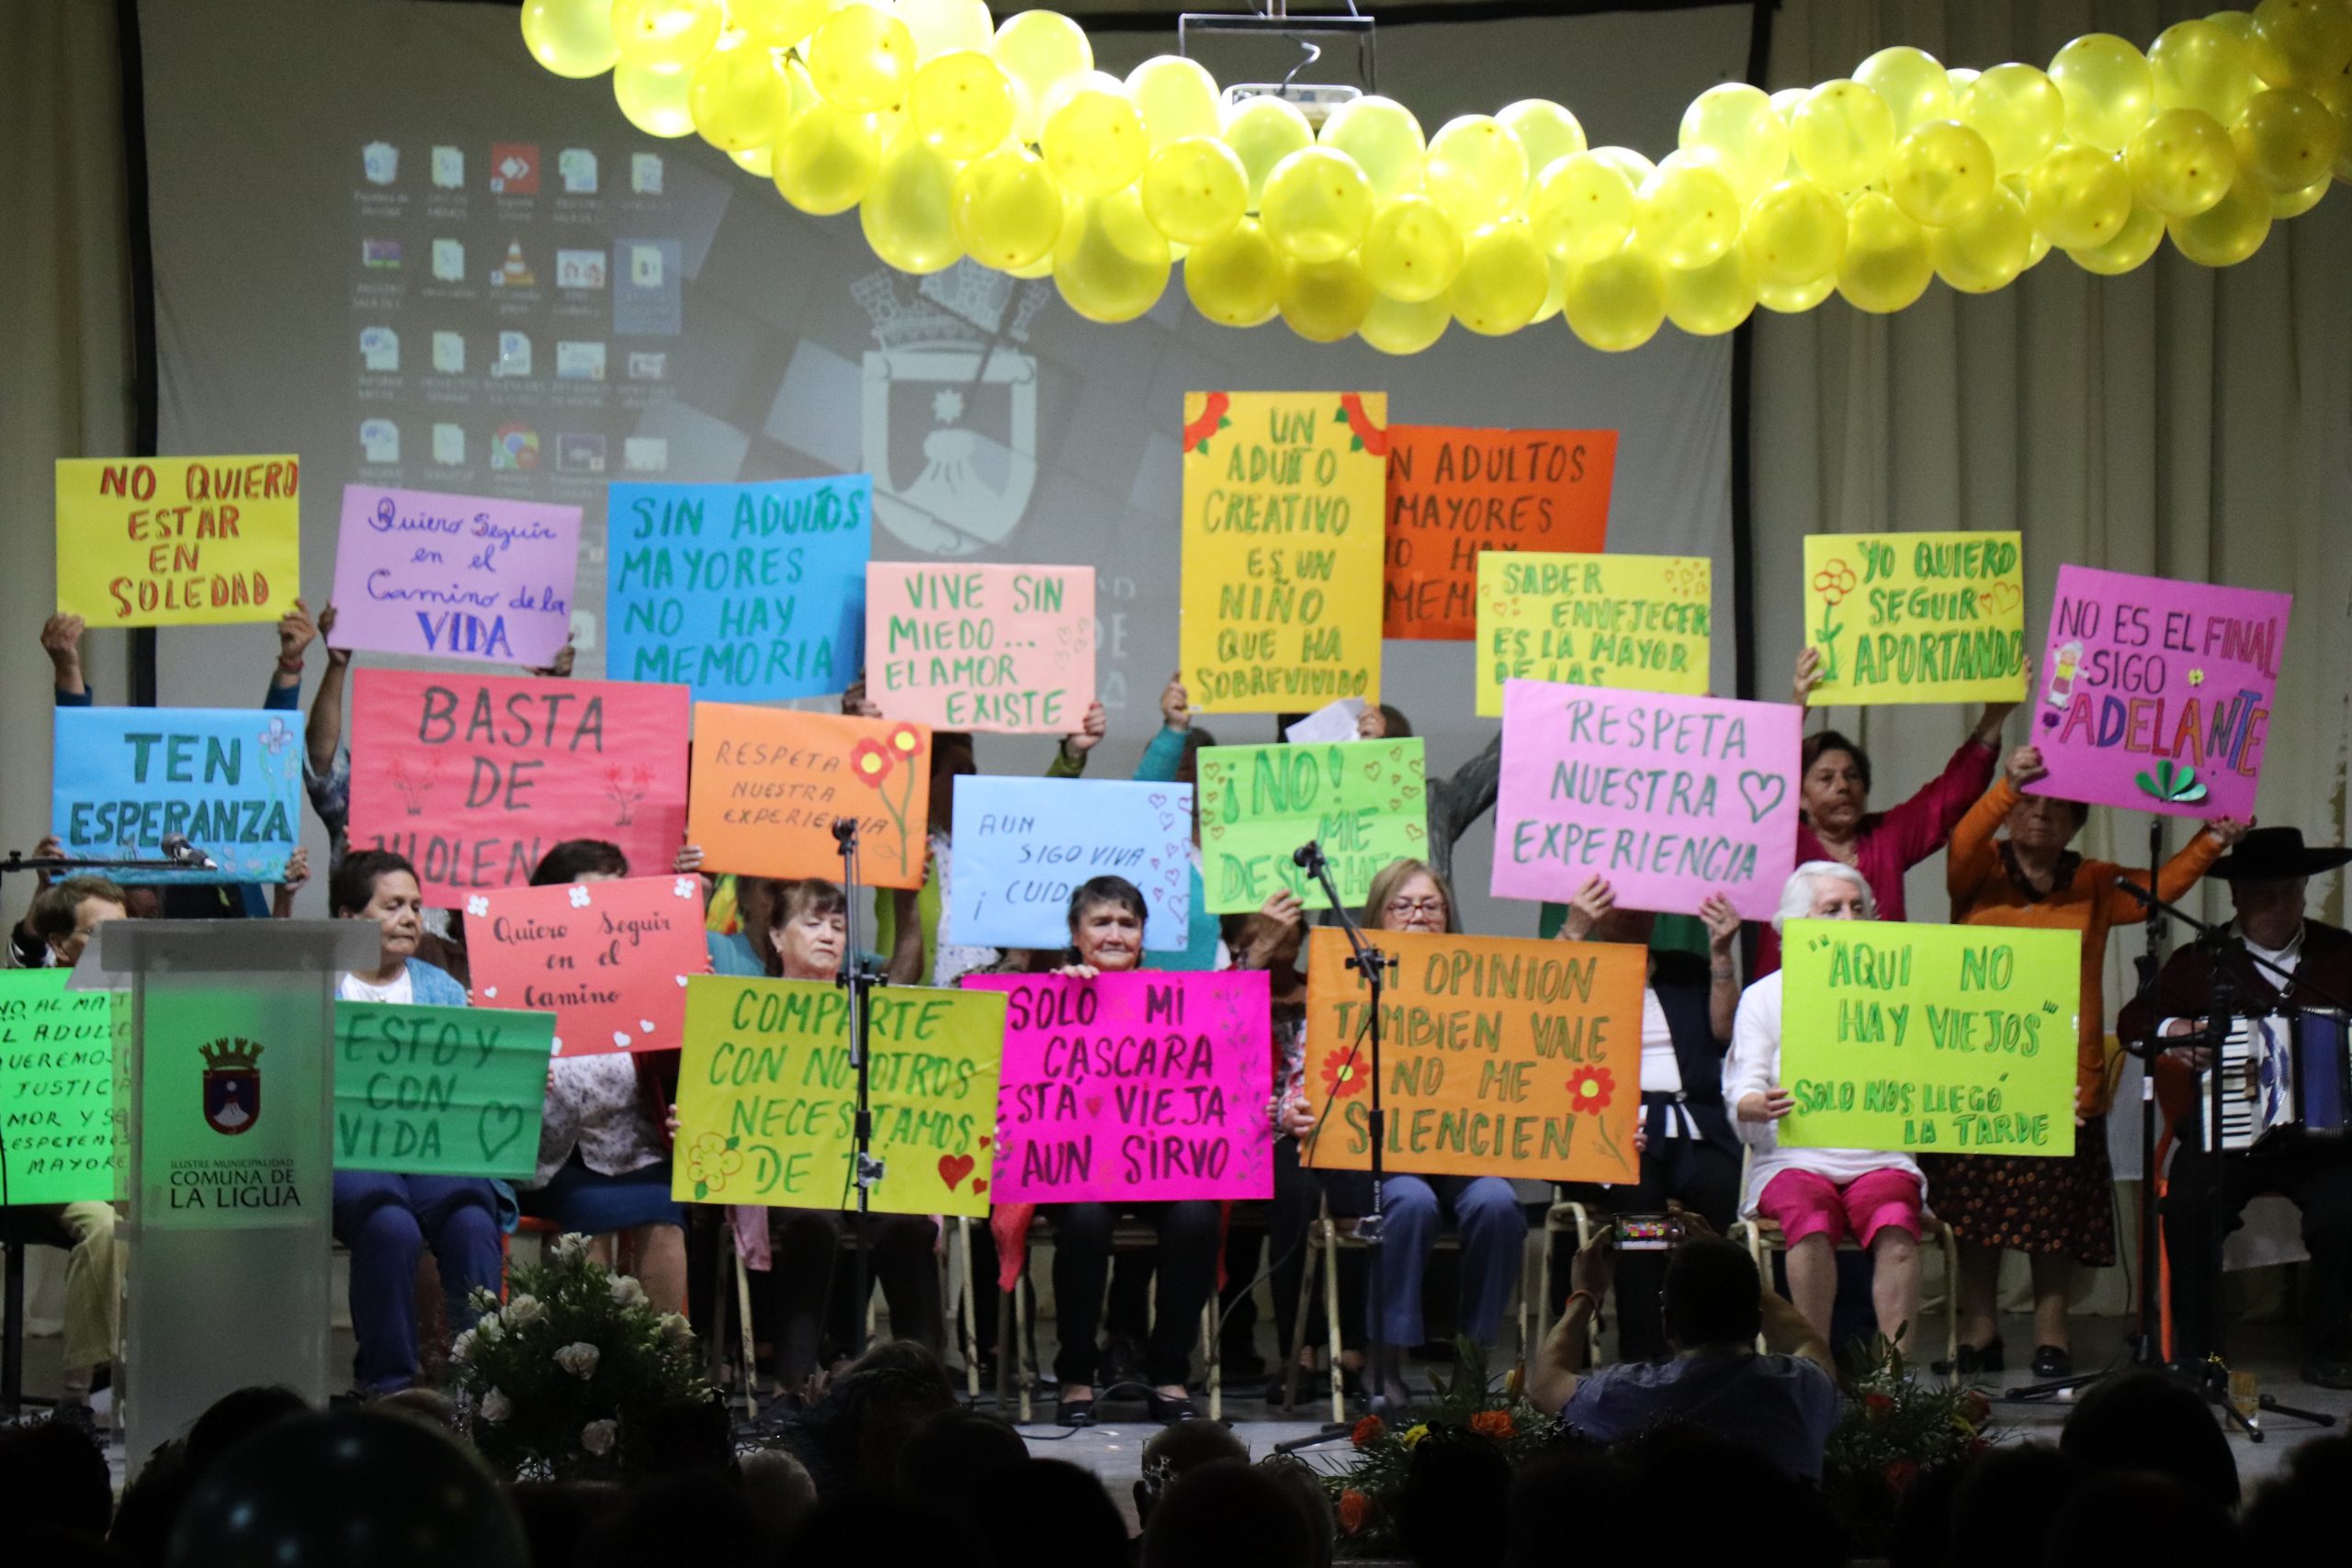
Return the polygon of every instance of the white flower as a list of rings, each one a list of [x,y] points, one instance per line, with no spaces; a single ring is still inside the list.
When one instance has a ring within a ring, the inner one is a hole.
[[[504,1325],[497,1313],[491,1313],[479,1320],[473,1332],[475,1337],[483,1343],[494,1345],[504,1337]]]
[[[587,1251],[589,1241],[587,1236],[579,1233],[565,1233],[558,1237],[551,1250],[551,1256],[557,1262],[569,1264],[578,1261]]]
[[[476,1331],[469,1330],[457,1335],[450,1344],[448,1354],[451,1360],[461,1362],[467,1360],[476,1337]]]
[[[630,1309],[645,1305],[649,1299],[639,1281],[629,1276],[616,1275],[612,1277],[610,1283],[611,1297],[616,1305],[624,1309]]]
[[[673,1347],[683,1347],[691,1343],[694,1337],[688,1319],[681,1314],[673,1313],[662,1315],[658,1325],[665,1340]]]
[[[602,1419],[586,1424],[582,1430],[581,1445],[589,1454],[601,1456],[608,1452],[614,1446],[616,1437],[616,1422],[610,1419]]]
[[[483,1394],[480,1406],[480,1414],[485,1422],[494,1424],[503,1422],[512,1414],[512,1404],[507,1395],[493,1386]]]
[[[682,898],[691,898],[696,897],[700,890],[698,878],[682,875],[676,878],[673,884],[673,896]]]
[[[514,1295],[503,1310],[503,1317],[509,1327],[520,1329],[540,1321],[546,1316],[546,1310],[537,1298],[526,1292]]]
[[[575,886],[569,890],[569,900],[571,907],[577,908],[587,908],[591,903],[591,896],[585,887]]]
[[[466,912],[469,916],[478,918],[487,916],[490,908],[489,900],[484,897],[477,895],[469,898],[466,907]]]
[[[497,1294],[485,1286],[476,1285],[469,1293],[467,1299],[469,1305],[479,1314],[485,1314],[494,1316],[499,1304]]]
[[[586,1381],[593,1377],[601,1356],[600,1348],[586,1342],[575,1342],[553,1351],[553,1359],[563,1371]]]

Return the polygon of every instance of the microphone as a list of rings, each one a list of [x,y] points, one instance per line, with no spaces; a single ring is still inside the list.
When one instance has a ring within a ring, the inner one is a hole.
[[[217,863],[205,852],[193,844],[185,835],[175,833],[164,836],[159,846],[163,856],[179,866],[209,871],[219,869]]]
[[[831,827],[832,835],[838,844],[848,845],[857,837],[858,826],[855,818],[851,817],[837,817],[833,821]]]
[[[1297,848],[1293,853],[1293,863],[1296,866],[1312,872],[1323,858],[1318,840],[1311,840]]]

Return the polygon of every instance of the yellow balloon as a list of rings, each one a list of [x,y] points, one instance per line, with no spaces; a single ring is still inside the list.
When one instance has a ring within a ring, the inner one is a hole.
[[[556,75],[575,79],[591,78],[613,68],[619,56],[612,25],[612,6],[608,0],[526,0],[521,10],[521,28],[528,50],[542,67]]]
[[[1704,149],[1718,155],[1720,169],[1731,181],[1743,203],[1753,200],[1767,186],[1783,176],[1791,152],[1790,132],[1765,92],[1743,83],[1724,83],[1707,88],[1686,108],[1679,130],[1679,146],[1683,150]]]
[[[1446,293],[1464,263],[1464,243],[1450,219],[1427,197],[1406,194],[1379,204],[1362,246],[1361,261],[1368,280],[1382,296],[1409,303],[1421,303]]]
[[[2275,220],[2297,217],[2315,207],[2327,193],[2332,182],[2323,178],[2302,191],[2274,193],[2272,199],[2272,215]]]
[[[1668,270],[1666,278],[1666,314],[1683,333],[1694,336],[1713,336],[1732,331],[1747,319],[1758,302],[1758,281],[1741,247],[1732,247],[1715,261],[1702,267]]]
[[[1249,209],[1257,211],[1264,182],[1275,165],[1287,156],[1314,143],[1314,133],[1301,110],[1279,98],[1258,96],[1237,105],[1226,115],[1221,131],[1222,140],[1239,156],[1247,175]]]
[[[2343,131],[2334,166],[2334,176],[2339,180],[2352,185],[2352,73],[2338,77],[2317,96],[2335,117]]]
[[[1358,334],[1369,346],[1396,356],[1423,352],[1442,337],[1453,320],[1449,299],[1442,294],[1423,301],[1408,301],[1377,294],[1358,329]]]
[[[1834,273],[1805,284],[1788,286],[1758,281],[1758,305],[1778,313],[1796,314],[1810,310],[1819,305],[1835,289],[1836,278]]]
[[[2086,271],[2100,276],[2120,276],[2139,268],[2153,255],[2165,235],[2165,218],[2153,208],[2140,204],[2112,240],[2098,247],[2068,251],[2068,256]]]
[[[2004,186],[1996,186],[1984,205],[1960,222],[1929,234],[1931,262],[1937,276],[1956,291],[1973,294],[1991,293],[2011,283],[2030,264],[2035,235],[2020,199]]]
[[[1503,335],[1528,325],[1543,304],[1550,285],[1546,255],[1522,220],[1511,219],[1487,225],[1471,234],[1464,243],[1462,263],[1450,292],[1455,317],[1464,327],[1482,335]]]
[[[771,142],[792,108],[791,83],[781,59],[773,51],[750,40],[746,34],[729,34],[690,73],[687,93],[689,110],[696,130],[711,144],[731,152]]]
[[[2065,102],[2065,130],[2070,139],[2111,152],[2120,151],[2154,113],[2154,81],[2148,61],[2129,41],[2110,34],[2096,33],[2078,38],[2059,50],[2048,71]]]
[[[1848,242],[1836,284],[1838,293],[1858,310],[1871,313],[1888,313],[1906,308],[1923,294],[1933,275],[1933,262],[1927,231],[1888,196],[1872,190],[1857,197],[1848,211]]]
[[[1374,200],[1370,182],[1350,156],[1329,147],[1312,146],[1289,155],[1269,174],[1261,197],[1260,219],[1268,234],[1289,257],[1311,263],[1331,262],[1359,248],[1371,220]]]
[[[1737,193],[1711,153],[1701,151],[1680,151],[1668,156],[1637,194],[1636,234],[1639,243],[1665,265],[1680,268],[1701,266],[1719,257],[1737,241],[1743,213]]]
[[[1056,177],[1071,192],[1083,197],[1106,195],[1136,183],[1150,154],[1150,141],[1141,116],[1123,85],[1111,77],[1091,77],[1046,112],[1040,148]]]
[[[880,164],[881,145],[872,117],[854,115],[820,100],[790,119],[774,144],[774,181],[782,196],[797,209],[821,216],[841,212],[861,200],[873,182]]]
[[[1633,189],[1637,192],[1656,171],[1657,165],[1638,152],[1622,146],[1606,145],[1590,149],[1591,156],[1619,170],[1626,178]]]
[[[1889,192],[1906,213],[1924,225],[1943,226],[1959,221],[1979,209],[1989,197],[1995,184],[1995,162],[1989,146],[1979,133],[1956,120],[1936,120],[1919,126],[1899,141],[1890,166]]]
[[[1151,154],[1141,179],[1141,197],[1148,220],[1170,240],[1190,245],[1203,245],[1230,231],[1242,220],[1248,201],[1248,179],[1239,156],[1221,141],[1204,136],[1182,139]]]
[[[956,240],[975,260],[1000,270],[1011,271],[1049,257],[1064,220],[1064,197],[1039,156],[1013,142],[973,161],[956,174],[952,192]]]
[[[2230,130],[2240,164],[2275,192],[2299,191],[2328,175],[2342,143],[2345,130],[2328,108],[2312,95],[2294,88],[2273,88],[2254,95]]]
[[[1834,276],[1844,254],[1847,212],[1838,198],[1808,180],[1790,178],[1770,187],[1750,205],[1743,233],[1744,249],[1758,284],[1791,288]]]
[[[612,85],[615,97],[626,119],[647,134],[663,138],[684,137],[694,132],[695,124],[688,100],[691,73],[684,69],[662,71],[642,67],[624,59],[613,72]]]
[[[609,25],[620,62],[637,65],[641,71],[685,70],[695,65],[716,45],[724,17],[717,0],[615,0],[609,14]]]
[[[787,50],[804,40],[832,7],[830,0],[729,0],[728,14],[730,21],[763,46]]]
[[[992,48],[994,24],[984,0],[895,0],[895,9],[915,42],[919,63],[957,51],[987,52]]]
[[[2340,0],[2261,0],[2253,12],[2252,63],[2259,78],[2269,86],[2313,90],[2344,73],[2352,62],[2352,10]]]
[[[2166,226],[2176,248],[2190,261],[2211,268],[2233,265],[2255,254],[2267,236],[2272,221],[2272,193],[2259,177],[2244,168],[2222,200],[2194,217],[2169,220]]]
[[[1614,254],[1577,266],[1570,273],[1562,312],[1572,333],[1586,344],[1604,352],[1623,352],[1637,348],[1653,337],[1665,318],[1666,281],[1664,270],[1631,239]]]
[[[1194,61],[1175,54],[1149,57],[1129,73],[1125,83],[1145,122],[1153,150],[1189,137],[1217,137],[1221,122],[1221,103],[1217,85],[1208,72]]]
[[[1065,15],[1045,10],[1028,10],[1009,17],[997,28],[990,50],[999,63],[1026,93],[1027,107],[1015,129],[1023,141],[1035,141],[1040,118],[1050,92],[1064,81],[1094,69],[1091,45],[1083,30]]]
[[[1253,326],[1269,319],[1276,310],[1282,267],[1280,254],[1254,220],[1243,218],[1223,237],[1193,248],[1184,261],[1184,285],[1188,298],[1204,317],[1218,324],[1238,328]]]
[[[1546,255],[1547,285],[1544,299],[1530,321],[1531,326],[1542,323],[1561,313],[1564,303],[1566,282],[1572,269],[1568,264]]]
[[[1287,257],[1283,261],[1277,296],[1278,309],[1284,321],[1298,336],[1317,343],[1334,343],[1354,333],[1367,316],[1375,296],[1356,258],[1351,254],[1329,262],[1308,263]]]
[[[1861,188],[1881,176],[1895,142],[1895,118],[1885,101],[1874,89],[1853,80],[1839,79],[1822,84],[1806,96],[1792,120],[1792,148],[1798,164],[1808,177],[1834,194],[1843,195]]]
[[[1589,144],[1581,124],[1566,107],[1549,100],[1531,98],[1513,102],[1498,112],[1497,121],[1521,141],[1531,180],[1559,158],[1587,150]]]
[[[1092,321],[1114,323],[1135,320],[1151,308],[1165,290],[1171,265],[1168,242],[1145,217],[1137,191],[1130,187],[1083,201],[1066,219],[1054,250],[1053,275],[1057,290],[1074,311]]]
[[[2086,144],[2068,143],[2057,149],[2026,174],[2027,210],[2034,225],[2056,245],[2065,249],[2094,248],[2112,239],[2129,218],[2132,198],[2132,183],[2123,163],[2107,152]]]
[[[1953,96],[1948,73],[1933,56],[1911,47],[1894,47],[1873,53],[1856,70],[1854,79],[1877,92],[1894,117],[1894,135],[1900,137],[1928,120],[1952,118]]]
[[[2034,230],[2026,263],[2026,270],[2030,270],[2041,263],[2053,248],[2048,237],[2038,230]]]
[[[902,272],[922,276],[943,270],[960,258],[965,251],[955,231],[953,189],[957,170],[953,162],[910,130],[902,133],[884,158],[859,210],[861,228],[871,248],[885,262]]]
[[[1376,197],[1384,198],[1421,191],[1425,139],[1418,119],[1403,105],[1378,96],[1364,96],[1340,106],[1325,122],[1317,137],[1321,144],[1351,156],[1364,172]]]
[[[918,68],[909,90],[908,107],[917,132],[946,156],[959,161],[976,158],[999,147],[1012,132],[1016,107],[1011,81],[989,55],[976,50],[958,50],[938,54]]]
[[[2228,32],[2248,50],[2248,67],[2251,72],[2251,50],[2255,35],[2254,19],[2249,11],[2225,10],[2208,15],[2204,20]]]
[[[1632,232],[1636,214],[1636,188],[1623,170],[1593,150],[1559,159],[1540,173],[1529,197],[1529,219],[1539,241],[1556,258],[1577,265],[1610,255],[1622,248]]]
[[[2132,140],[2125,161],[2137,199],[2163,217],[2188,217],[2202,211],[2222,199],[2234,177],[2238,162],[2229,133],[2202,110],[2183,107],[2163,110]]]
[[[1424,161],[1423,173],[1427,192],[1466,233],[1522,209],[1530,175],[1525,152],[1517,137],[1491,116],[1469,115],[1452,119],[1431,138]]]
[[[731,161],[747,172],[763,180],[771,179],[773,171],[773,150],[769,144],[757,145],[728,153]]]
[[[2064,123],[2064,102],[2056,86],[2043,72],[2030,65],[2008,63],[1984,72],[1959,98],[1959,119],[1984,138],[1993,154],[1996,175],[2006,175],[2030,167],[2055,146]]]
[[[808,40],[805,56],[815,87],[830,104],[854,113],[870,113],[899,107],[907,95],[916,66],[915,44],[908,28],[893,13],[876,5],[856,0],[828,15]]]
[[[2148,54],[2158,109],[2190,108],[2202,112],[2225,127],[2233,121],[2259,84],[2253,73],[2250,51],[2244,40],[2225,28],[2206,20],[2188,20],[2165,28],[2155,39]]]

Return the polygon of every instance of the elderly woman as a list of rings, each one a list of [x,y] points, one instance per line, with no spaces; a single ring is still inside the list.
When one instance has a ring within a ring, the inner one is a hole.
[[[1794,1100],[1780,1080],[1784,975],[1777,969],[1748,987],[1740,998],[1723,1075],[1724,1100],[1733,1108],[1738,1135],[1753,1155],[1741,1214],[1771,1220],[1784,1235],[1790,1299],[1819,1336],[1829,1338],[1837,1280],[1836,1247],[1850,1234],[1873,1260],[1872,1302],[1881,1336],[1895,1341],[1917,1320],[1920,1294],[1917,1247],[1926,1179],[1909,1156],[1881,1151],[1780,1146],[1774,1127],[1794,1109]],[[1878,918],[1877,903],[1860,872],[1836,862],[1815,860],[1800,865],[1786,883],[1772,925],[1777,934],[1789,919],[1871,919]]]

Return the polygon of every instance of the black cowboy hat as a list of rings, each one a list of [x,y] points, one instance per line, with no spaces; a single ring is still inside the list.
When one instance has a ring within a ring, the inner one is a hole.
[[[2208,874],[2224,881],[2273,881],[2310,875],[2352,863],[2352,847],[2307,848],[2300,828],[2256,828],[2248,831],[2232,852],[2216,860]]]

